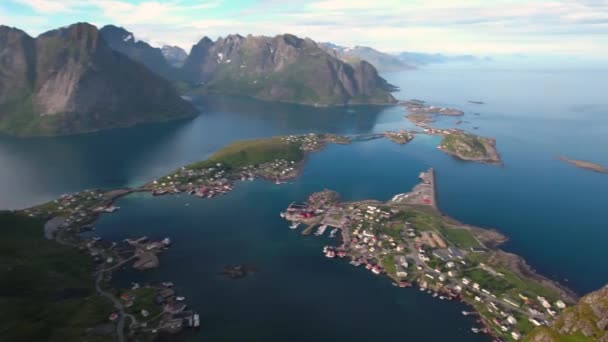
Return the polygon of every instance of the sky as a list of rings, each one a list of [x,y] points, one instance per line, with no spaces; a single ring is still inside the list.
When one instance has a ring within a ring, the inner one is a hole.
[[[233,33],[263,35],[290,33],[320,41],[328,41],[345,46],[364,45],[388,52],[406,51],[439,52],[448,54],[505,55],[513,54],[570,56],[602,58],[608,55],[608,0],[549,1],[521,0],[363,0],[171,0],[164,1],[132,0],[0,0],[0,24],[17,27],[34,36],[46,31],[76,22],[87,21],[100,27],[107,24],[122,26],[135,34],[136,38],[157,46],[165,44],[182,46],[186,51],[204,35],[213,39]]]

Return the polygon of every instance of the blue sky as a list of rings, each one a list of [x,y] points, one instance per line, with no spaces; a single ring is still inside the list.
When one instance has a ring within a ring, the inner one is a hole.
[[[485,55],[508,54],[566,55],[602,58],[608,55],[608,0],[549,1],[495,0],[455,0],[433,1],[381,0],[212,0],[205,1],[183,0],[153,1],[143,0],[0,0],[0,23],[21,28],[32,35],[79,21],[87,21],[99,26],[111,23],[122,26],[135,33],[136,38],[147,41],[153,45],[174,44],[189,50],[191,45],[206,35],[214,39],[232,33],[263,35],[274,35],[287,32],[321,41],[329,41],[343,45],[366,45],[385,51],[418,51]]]

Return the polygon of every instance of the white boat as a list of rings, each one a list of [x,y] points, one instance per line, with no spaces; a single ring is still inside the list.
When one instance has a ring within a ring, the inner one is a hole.
[[[186,298],[182,296],[179,296],[175,298],[177,299],[175,300],[180,301],[184,301]]]
[[[163,285],[163,286],[169,288],[167,287],[172,287],[175,285],[171,282],[164,282],[160,284]]]
[[[316,236],[320,236],[324,234],[325,230],[327,229],[327,225],[321,225],[318,229],[316,233],[315,234]]]
[[[285,213],[284,212],[280,212],[280,216],[281,218],[285,218]]]
[[[198,327],[200,324],[200,319],[198,314],[194,314],[193,316],[194,320],[193,325],[194,327]]]
[[[336,235],[339,229],[337,228],[333,229],[330,233],[330,238],[334,238]]]
[[[296,221],[295,221],[290,225],[290,229],[297,229],[299,227],[300,223]]]

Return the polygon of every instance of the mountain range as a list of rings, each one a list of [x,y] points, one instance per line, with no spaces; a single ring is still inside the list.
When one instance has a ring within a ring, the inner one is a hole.
[[[166,46],[161,50],[139,40],[126,29],[111,24],[100,29],[86,23],[79,23],[44,33],[34,38],[19,29],[0,26],[0,133],[21,136],[70,134],[131,125],[142,122],[162,120],[195,115],[196,111],[191,104],[180,98],[177,89],[197,93],[242,95],[268,101],[277,101],[319,106],[366,104],[391,104],[397,102],[390,93],[397,89],[379,76],[375,68],[365,60],[345,62],[326,51],[313,41],[286,34],[273,37],[232,35],[213,41],[205,37],[192,47],[190,54],[176,47]]]
[[[206,37],[200,40],[192,49],[182,68],[183,73],[188,81],[200,85],[200,90],[205,92],[244,95],[264,100],[298,103],[317,106],[364,104],[389,104],[397,102],[390,93],[396,88],[379,76],[375,68],[369,63],[365,61],[349,64],[329,54],[310,38],[303,39],[287,33],[273,37],[232,35],[213,41]]]
[[[190,83],[190,90],[195,89],[195,93],[228,94],[247,96],[263,100],[295,103],[318,106],[357,104],[392,104],[396,101],[390,94],[395,88],[382,79],[372,65],[366,61],[360,60],[346,62],[328,52],[320,45],[309,39],[302,39],[290,34],[279,35],[275,37],[230,35],[213,41],[205,37],[192,47],[189,55],[179,48],[167,46],[160,49],[135,39],[133,33],[119,27],[108,25],[99,31],[112,48],[147,66],[150,70],[169,80]]]
[[[0,25],[0,133],[22,136],[70,134],[131,125],[142,122],[164,120],[195,115],[197,110],[188,102],[183,100],[169,82],[152,72],[143,65],[116,51],[101,37],[101,33],[94,25],[79,23],[47,32],[35,38],[18,29]]]

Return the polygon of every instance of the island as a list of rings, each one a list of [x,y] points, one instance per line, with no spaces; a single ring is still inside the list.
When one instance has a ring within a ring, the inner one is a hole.
[[[575,166],[582,169],[589,170],[595,172],[604,174],[608,174],[608,168],[598,164],[587,161],[572,159],[562,156],[560,156],[556,158],[561,161]]]
[[[495,139],[478,136],[461,130],[453,129],[442,130],[429,128],[424,130],[429,134],[440,135],[443,137],[438,149],[458,159],[466,161],[473,161],[483,163],[501,165],[502,163],[500,156],[496,148],[496,143]]]
[[[465,115],[463,111],[454,108],[444,107],[439,107],[425,104],[425,102],[418,100],[410,100],[401,104],[407,109],[408,113],[406,118],[415,124],[422,127],[426,127],[427,123],[433,122],[433,115],[457,116]]]
[[[403,130],[404,131],[394,132],[385,132],[384,135],[386,138],[396,143],[401,145],[406,144],[412,140],[414,139],[414,133]]]
[[[437,207],[434,169],[420,174],[421,183],[415,186],[411,192],[398,194],[386,202],[371,200],[344,203],[340,201],[338,193],[328,190],[312,194],[305,203],[292,203],[281,215],[292,223],[291,228],[296,229],[301,223],[307,226],[301,233],[307,235],[314,231],[317,236],[323,235],[325,231],[331,229],[330,236],[341,232],[338,244],[325,246],[322,251],[327,258],[347,259],[352,266],[365,268],[375,274],[388,276],[396,287],[410,287],[414,285],[440,300],[459,300],[469,305],[472,309],[462,314],[479,316],[481,325],[471,329],[476,333],[483,332],[505,340],[519,340],[537,326],[546,326],[569,305],[574,304],[578,298],[571,291],[533,271],[523,259],[513,254],[502,251],[497,247],[507,239],[496,231],[466,225],[442,214]]]

